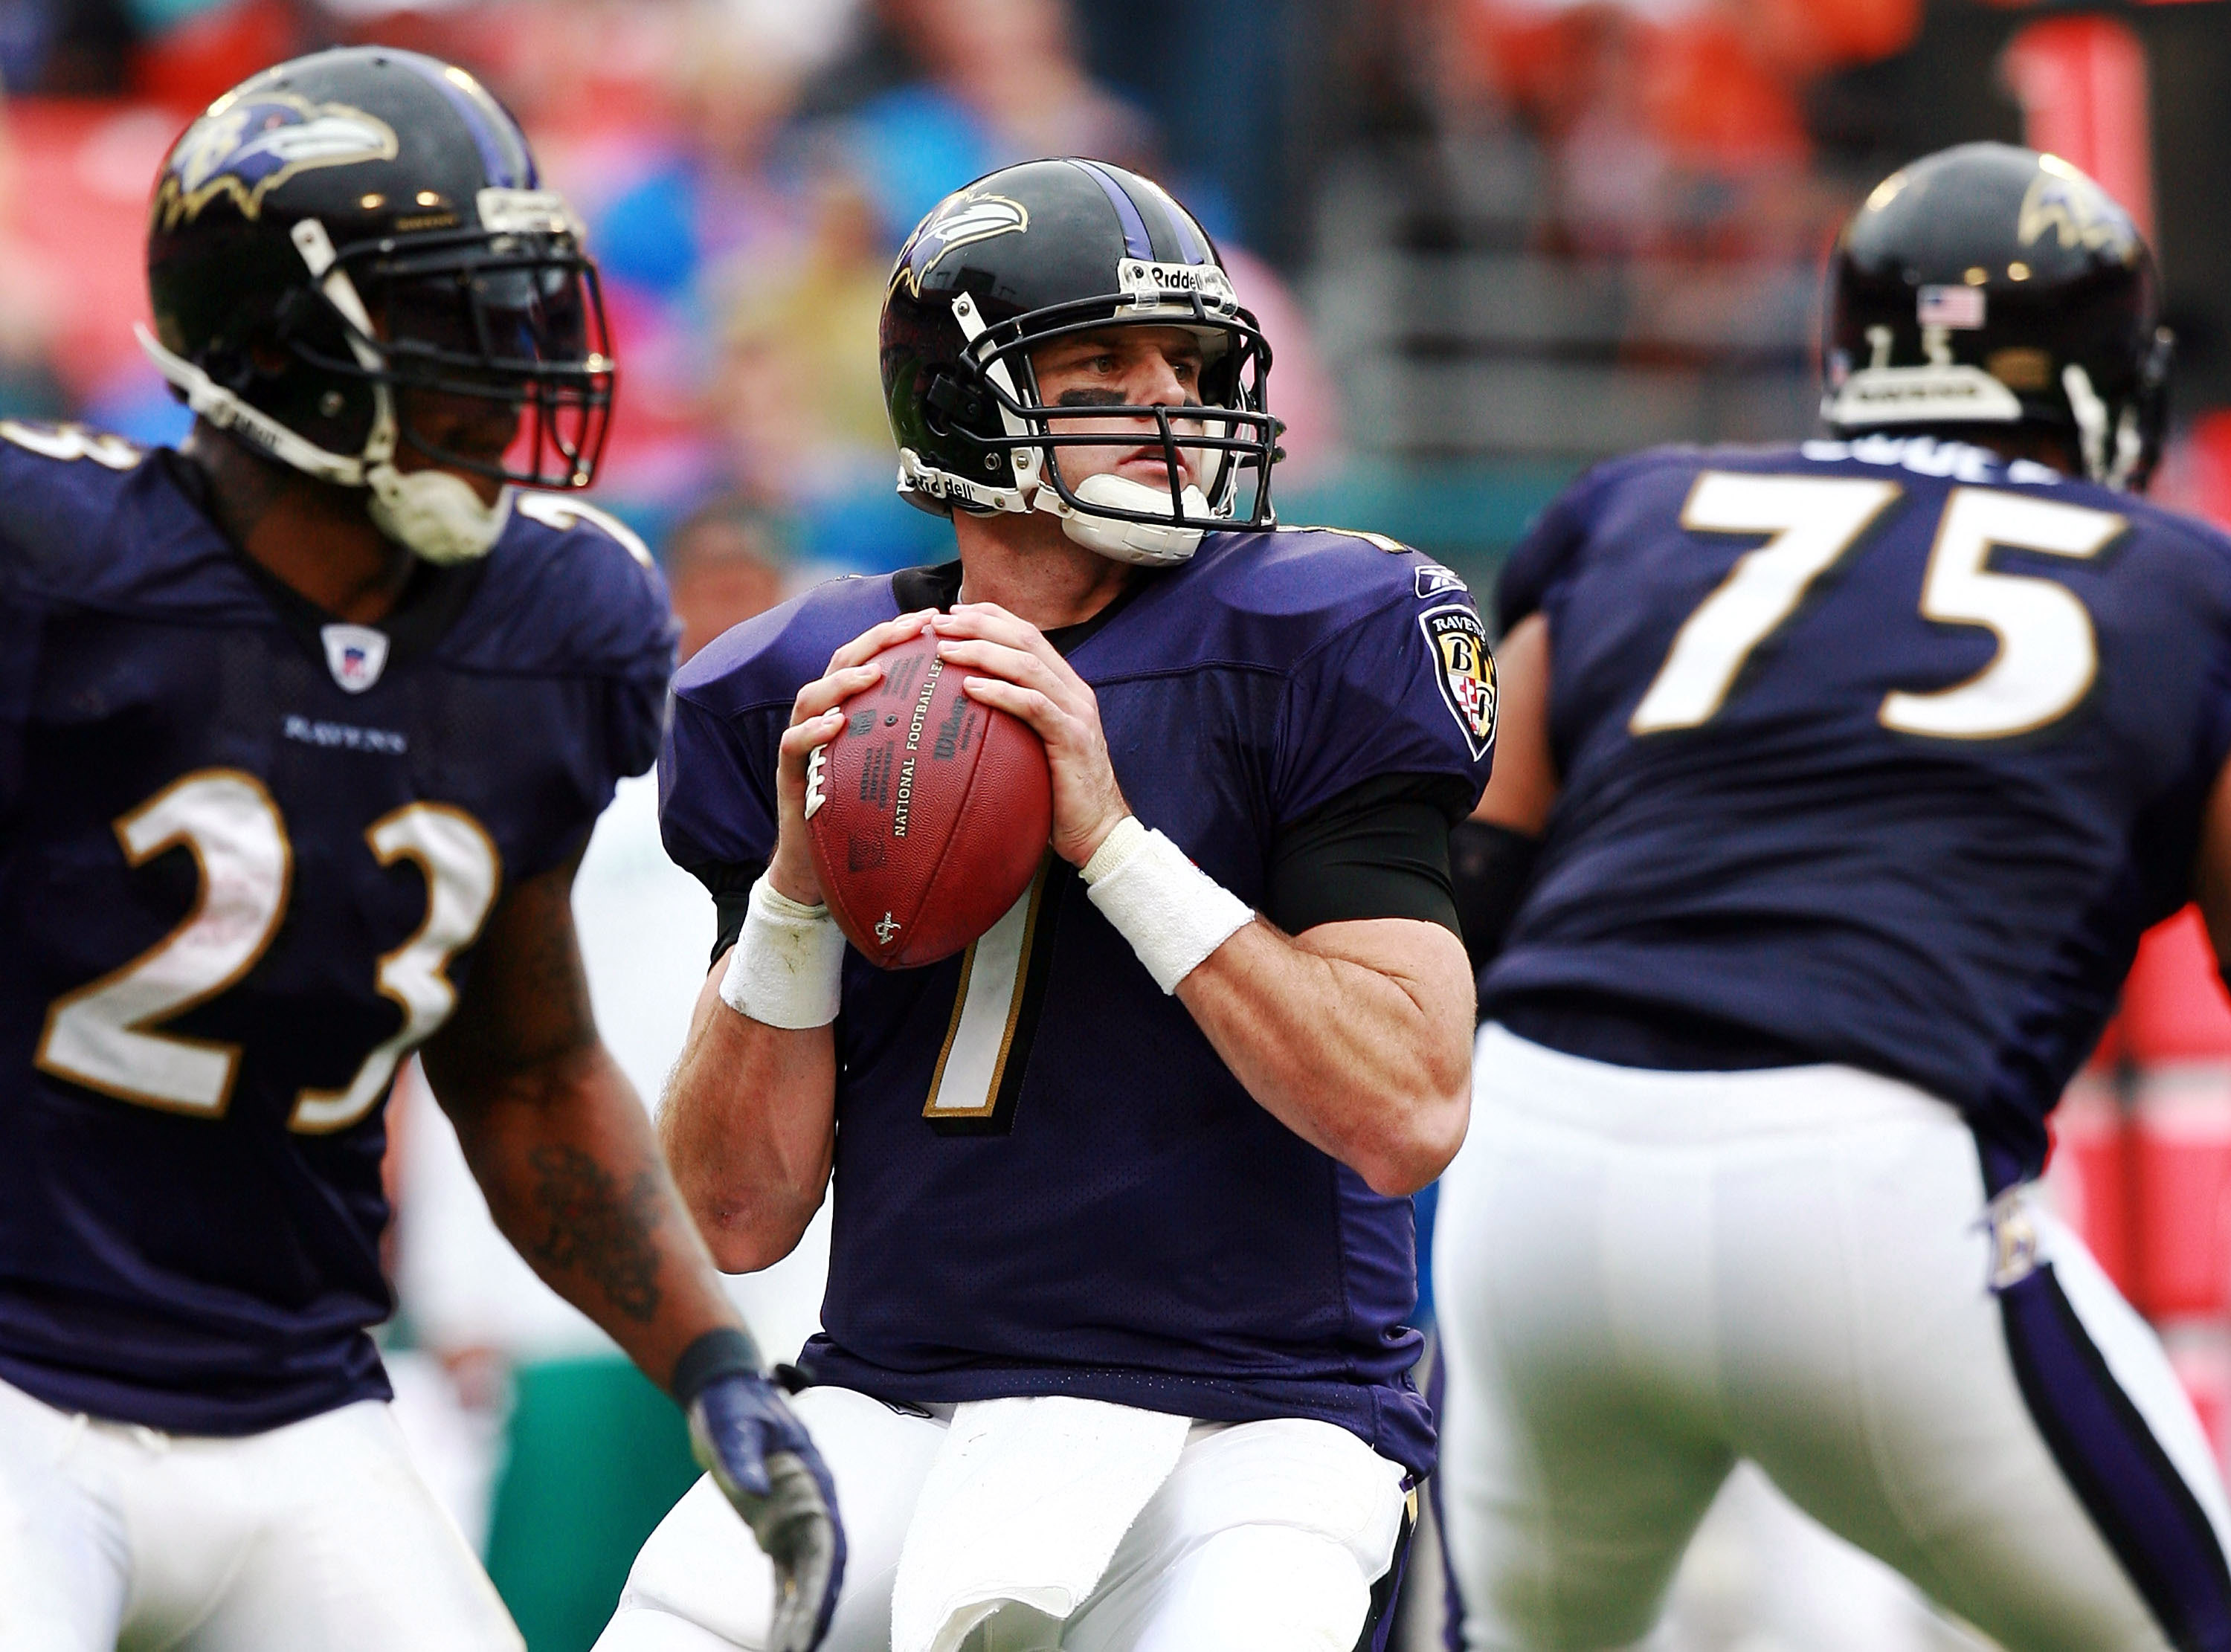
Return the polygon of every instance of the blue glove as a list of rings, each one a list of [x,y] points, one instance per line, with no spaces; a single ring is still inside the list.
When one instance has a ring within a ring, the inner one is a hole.
[[[740,1330],[709,1332],[692,1344],[677,1364],[673,1391],[686,1410],[695,1457],[743,1519],[775,1568],[776,1599],[770,1640],[771,1652],[812,1652],[826,1635],[841,1588],[847,1550],[831,1477],[804,1428],[773,1382],[760,1371],[756,1350]]]

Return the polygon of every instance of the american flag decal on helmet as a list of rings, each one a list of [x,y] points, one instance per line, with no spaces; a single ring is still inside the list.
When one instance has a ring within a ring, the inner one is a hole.
[[[1977,330],[1986,326],[1987,295],[1981,287],[1964,285],[1924,285],[1918,289],[1916,316],[1919,324],[1957,330]]]

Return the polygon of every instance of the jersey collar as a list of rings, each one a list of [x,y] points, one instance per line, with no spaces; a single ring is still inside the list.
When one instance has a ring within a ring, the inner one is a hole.
[[[901,613],[928,608],[947,610],[958,601],[963,565],[957,558],[947,563],[903,569],[891,576],[891,590]],[[1065,657],[1101,630],[1149,587],[1169,576],[1166,571],[1137,568],[1114,599],[1090,618],[1073,625],[1046,630],[1044,635],[1057,653]]]
[[[484,558],[444,567],[419,560],[394,608],[371,629],[387,638],[386,668],[391,669],[430,652],[461,616],[486,574],[488,561]],[[209,523],[284,625],[322,668],[327,663],[324,630],[341,619],[299,592],[249,556],[225,534],[210,503],[208,480],[198,466],[173,449],[161,448],[155,456],[175,487]]]

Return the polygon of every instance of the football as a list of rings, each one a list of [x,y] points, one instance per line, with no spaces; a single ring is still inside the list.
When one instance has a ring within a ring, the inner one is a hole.
[[[1052,820],[1050,770],[1043,743],[1021,720],[971,699],[962,689],[967,673],[937,660],[935,636],[925,633],[883,652],[883,680],[844,703],[844,727],[810,757],[804,810],[817,872],[831,914],[852,945],[881,968],[916,968],[955,954],[993,926],[1028,889],[1046,853]]]

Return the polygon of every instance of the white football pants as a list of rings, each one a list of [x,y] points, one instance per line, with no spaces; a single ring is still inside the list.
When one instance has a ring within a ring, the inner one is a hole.
[[[1976,1144],[1954,1109],[1906,1085],[1840,1067],[1701,1074],[1613,1068],[1542,1049],[1491,1024],[1478,1042],[1471,1133],[1444,1180],[1433,1252],[1443,1375],[1439,1503],[1451,1579],[1472,1652],[1588,1652],[1629,1645],[1649,1631],[1684,1546],[1735,1462],[1754,1460],[1794,1503],[2015,1652],[2142,1652],[2231,1648],[2230,1518],[2204,1436],[2152,1333],[2118,1295],[2074,1236],[2018,1191],[1988,1203]]]
[[[0,1652],[521,1652],[523,1642],[479,1563],[413,1468],[385,1404],[365,1401],[259,1435],[230,1439],[178,1436],[63,1413],[0,1383]]]
[[[1402,1471],[1346,1431],[1323,1423],[1292,1419],[1193,1427],[1173,1470],[1123,1536],[1098,1587],[1064,1623],[1010,1606],[964,1643],[994,1652],[1353,1652],[1372,1611],[1372,1587],[1391,1566],[1406,1505]],[[941,1418],[902,1412],[850,1390],[814,1387],[792,1398],[835,1481],[850,1550],[844,1588],[823,1652],[890,1652],[893,1589],[904,1538],[922,1486],[948,1425]],[[701,1479],[647,1540],[597,1652],[761,1652],[773,1603],[772,1572],[748,1532],[709,1480]]]

